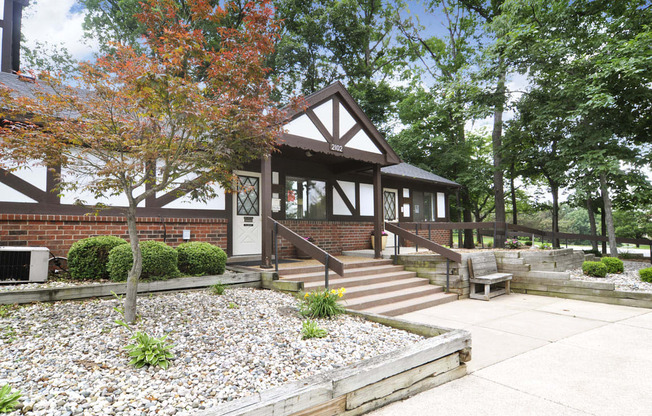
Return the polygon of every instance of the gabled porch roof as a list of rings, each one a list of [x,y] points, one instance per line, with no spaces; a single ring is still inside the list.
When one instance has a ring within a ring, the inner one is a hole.
[[[380,133],[340,82],[337,82],[304,98],[303,105],[296,109],[290,109],[288,113],[288,122],[284,125],[285,131],[282,137],[280,145],[366,163],[388,166],[400,163],[400,159]]]

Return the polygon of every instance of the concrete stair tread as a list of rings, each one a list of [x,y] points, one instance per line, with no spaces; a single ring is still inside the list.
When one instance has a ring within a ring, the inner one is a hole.
[[[383,265],[367,267],[362,267],[351,269],[346,269],[343,277],[331,271],[328,278],[333,279],[360,276],[368,274],[380,274],[395,271],[404,271],[403,266],[397,266],[391,264]],[[281,271],[279,271],[279,278],[284,279],[295,280],[300,279],[304,282],[314,280],[323,280],[324,274],[324,270],[322,266],[321,270],[318,270],[310,272],[301,273],[285,274]]]
[[[373,284],[351,287],[346,289],[346,300],[350,299],[357,298],[369,295],[391,292],[403,289],[418,287],[437,287],[435,286],[430,286],[428,279],[418,278],[407,278],[405,279],[401,279]]]
[[[442,292],[442,288],[438,286],[430,285],[419,286],[396,290],[349,299],[344,298],[345,306],[354,309],[363,305],[371,303],[388,303],[393,300],[396,302],[400,302],[402,298],[409,298],[422,297],[430,294]]]
[[[393,260],[375,259],[374,260],[344,263],[344,271],[351,271],[359,268],[378,267],[382,266],[393,265]],[[279,275],[290,275],[308,273],[315,273],[320,272],[323,274],[324,270],[324,266],[320,264],[316,265],[297,267],[280,268]]]
[[[458,295],[453,293],[448,293],[440,292],[421,297],[387,304],[364,309],[360,310],[363,312],[385,315],[390,316],[395,316],[434,306],[451,302],[458,299]]]
[[[372,275],[368,275],[348,278],[339,278],[329,279],[329,287],[344,287],[346,288],[379,283],[384,281],[403,280],[401,279],[413,278],[416,276],[416,272],[403,271],[398,272],[386,273]],[[304,288],[317,288],[325,286],[323,279],[319,281],[309,282],[304,282]],[[283,280],[300,280],[298,279],[291,279],[287,278]]]

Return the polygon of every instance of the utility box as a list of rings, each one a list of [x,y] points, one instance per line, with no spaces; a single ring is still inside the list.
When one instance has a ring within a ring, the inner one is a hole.
[[[0,283],[27,282],[47,282],[48,272],[49,249],[45,247],[28,247],[0,246]]]

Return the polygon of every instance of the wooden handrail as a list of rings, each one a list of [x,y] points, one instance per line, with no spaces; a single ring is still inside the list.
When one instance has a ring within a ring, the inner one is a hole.
[[[281,224],[277,221],[270,217],[268,217],[271,222],[274,226],[276,235],[281,236],[302,251],[325,266],[325,272],[329,269],[341,276],[343,276],[344,270],[344,263],[335,257],[331,255],[316,245],[310,242],[303,237]],[[328,286],[327,281],[325,286]],[[277,255],[277,260],[278,262],[278,253]]]
[[[396,225],[395,223],[385,222],[385,230],[389,232],[393,233],[406,240],[411,241],[417,245],[428,249],[448,259],[457,263],[462,263],[462,258],[461,254],[440,245],[430,240],[417,235]]]

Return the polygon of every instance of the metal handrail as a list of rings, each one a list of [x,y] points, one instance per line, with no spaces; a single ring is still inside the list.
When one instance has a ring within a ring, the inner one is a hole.
[[[282,237],[302,251],[325,266],[325,288],[329,289],[329,269],[343,277],[344,269],[344,263],[335,257],[331,255],[316,245],[310,242],[303,237],[281,224],[272,218],[268,217],[270,221],[274,224],[274,238],[275,260],[275,269],[278,273],[278,236]]]
[[[395,234],[395,240],[397,236],[405,240],[412,241],[418,249],[419,244],[420,245],[446,258],[446,291],[450,292],[450,260],[458,263],[462,263],[462,255],[456,252],[425,238],[413,233],[394,224],[386,222],[385,225],[385,230]],[[398,258],[398,241],[395,244],[395,262]],[[418,232],[418,227],[416,227],[416,231]]]

